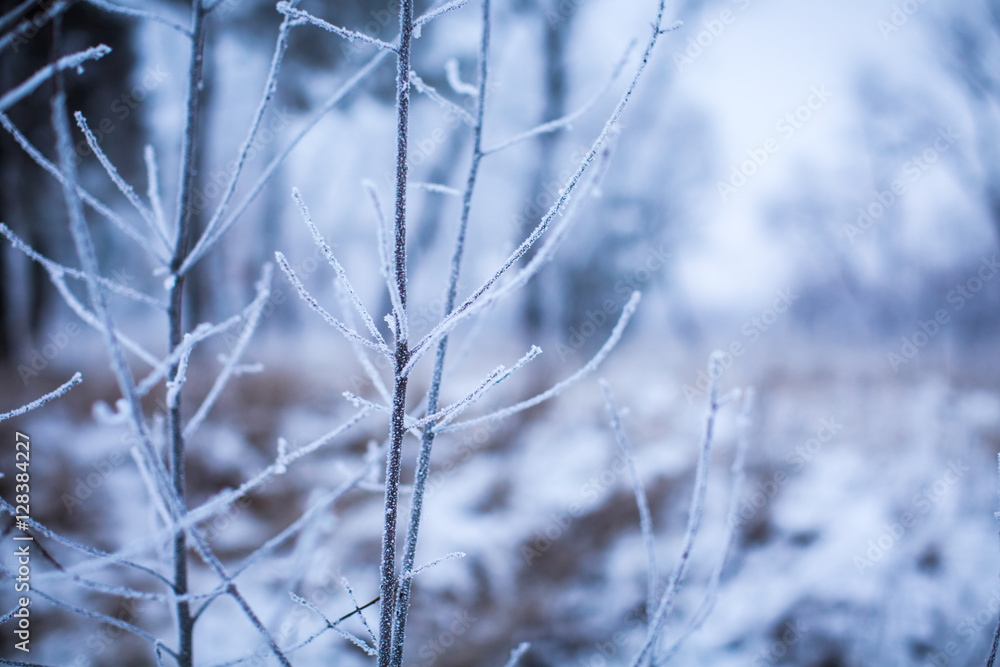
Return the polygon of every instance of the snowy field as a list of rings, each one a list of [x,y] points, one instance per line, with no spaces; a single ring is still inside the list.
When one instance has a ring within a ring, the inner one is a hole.
[[[783,0],[417,2],[412,41],[399,41],[400,3],[219,0],[202,14],[185,2],[109,3],[0,3],[0,209],[1,415],[83,374],[63,395],[0,423],[0,663],[18,665],[357,665],[458,666],[751,665],[956,667],[987,664],[999,617],[1000,282],[996,251],[1000,219],[1000,3],[921,0],[806,4]],[[204,69],[193,86],[187,68],[204,32]],[[423,500],[416,550],[407,542],[415,496]],[[435,434],[424,477],[417,456]]]

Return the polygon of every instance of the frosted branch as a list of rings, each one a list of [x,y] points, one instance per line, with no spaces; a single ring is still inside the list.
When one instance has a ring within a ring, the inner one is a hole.
[[[61,397],[74,387],[82,382],[82,373],[76,372],[69,380],[54,390],[29,403],[11,411],[0,414],[0,422],[19,416],[43,406],[50,401]]]
[[[518,647],[512,650],[509,659],[504,667],[516,667],[520,660],[527,652],[530,648],[530,642],[522,642]]]
[[[327,101],[324,105],[311,116],[284,148],[267,163],[257,180],[242,200],[229,215],[212,225],[214,231],[203,234],[178,271],[178,275],[184,275],[216,243],[245,211],[261,192],[290,153],[307,134],[312,129],[369,74],[376,68],[387,55],[387,51],[380,51],[370,61],[347,80]]]
[[[625,91],[583,160],[562,190],[557,200],[530,234],[508,258],[493,276],[486,281],[445,319],[421,340],[414,350],[426,345],[440,337],[442,331],[447,330],[457,320],[517,262],[518,262],[548,229],[552,221],[566,206],[579,185],[584,174],[615,130],[617,124],[647,66],[651,53],[663,31],[662,26],[664,7],[664,0],[660,0],[657,16],[652,28],[652,34],[635,73]]]
[[[162,264],[166,264],[170,260],[167,256],[150,244],[147,239],[123,219],[77,183],[67,183],[63,174],[57,166],[43,156],[13,124],[7,115],[0,112],[0,124],[10,134],[29,157],[62,184],[64,188],[69,187],[73,188],[79,198],[99,214],[109,221]]]
[[[326,625],[327,628],[333,630],[362,650],[371,657],[377,656],[377,651],[369,645],[363,640],[339,627],[339,622],[332,622],[311,602],[290,591],[289,595],[293,601],[304,606],[312,611],[320,617]]]
[[[409,187],[416,189],[420,189],[429,192],[454,196],[460,196],[463,194],[459,190],[442,184],[422,182],[409,182]]]
[[[23,40],[30,39],[24,35],[30,33],[33,35],[43,26],[55,17],[60,15],[65,12],[68,8],[74,4],[74,0],[59,0],[49,6],[45,12],[35,16],[30,20],[24,20],[13,30],[0,39],[0,52],[17,39]]]
[[[460,106],[442,96],[435,88],[421,79],[415,72],[411,71],[410,76],[411,82],[418,92],[425,95],[435,102],[446,111],[458,116],[461,120],[471,127],[476,124],[475,118]]]
[[[103,334],[107,334],[104,323],[99,320],[97,316],[88,311],[77,299],[72,293],[66,284],[60,272],[53,270],[49,270],[50,280],[56,288],[60,295],[70,308],[90,327]],[[115,328],[112,333],[122,346],[137,356],[143,361],[152,367],[157,367],[160,363],[158,359],[139,344]]]
[[[494,146],[484,150],[484,154],[488,155],[502,150],[532,137],[557,131],[561,129],[570,127],[572,123],[592,109],[596,104],[610,89],[621,73],[635,44],[634,40],[628,47],[621,60],[617,63],[605,84],[588,100],[576,110],[560,118],[549,121],[517,135]]]
[[[646,642],[640,651],[630,663],[632,667],[641,667],[649,658],[661,637],[670,613],[684,579],[692,550],[700,527],[707,488],[712,446],[714,437],[715,420],[719,409],[718,378],[721,374],[722,352],[713,352],[708,365],[708,374],[711,379],[708,391],[709,397],[709,404],[704,433],[699,447],[699,456],[697,464],[695,483],[689,508],[687,527],[682,543],[680,560],[671,574],[649,627]]]
[[[371,317],[347,276],[346,272],[339,262],[313,221],[298,189],[293,189],[293,196],[299,207],[300,212],[312,235],[315,244],[321,251],[336,272],[341,285],[346,291],[369,332],[379,346],[388,349],[382,336],[376,327]]]
[[[744,406],[739,421],[739,431],[737,448],[731,468],[731,481],[726,533],[723,547],[710,577],[702,602],[682,632],[659,657],[657,662],[661,665],[667,664],[686,639],[701,627],[714,608],[718,598],[718,590],[722,574],[729,557],[739,521],[739,508],[745,476],[745,461],[749,443],[749,436],[754,406],[754,390],[751,386],[744,392]]]
[[[459,559],[466,557],[465,552],[453,552],[434,560],[412,571],[402,573],[401,578],[404,580],[408,580],[412,579],[422,572],[447,561]]]
[[[622,314],[608,339],[602,347],[589,362],[575,373],[547,390],[531,398],[511,406],[477,418],[464,421],[442,428],[438,432],[447,432],[467,428],[486,422],[494,422],[505,418],[541,403],[558,395],[568,387],[590,374],[598,367],[618,343],[628,323],[635,311],[641,296],[639,292],[633,292],[632,297],[624,306]]]
[[[459,69],[458,59],[452,58],[445,62],[445,71],[448,83],[452,90],[458,94],[471,96],[475,96],[479,93],[477,87],[462,81]]]
[[[135,192],[134,188],[123,179],[116,168],[104,152],[90,128],[82,112],[76,111],[74,117],[89,146],[111,180],[119,190],[128,200],[145,221],[158,240],[162,242],[164,252],[169,252],[169,243],[166,236],[162,234],[154,219],[154,214],[139,198]]]
[[[278,12],[300,21],[304,21],[344,38],[351,42],[363,42],[391,52],[397,52],[397,46],[363,33],[339,27],[299,9],[293,7],[287,2],[279,2],[276,7]]]
[[[3,223],[0,223],[0,234],[9,240],[13,247],[21,252],[34,261],[44,266],[49,273],[63,274],[79,280],[86,280],[87,276],[84,272],[60,264],[45,257],[35,250]],[[166,310],[166,304],[143,293],[128,287],[116,281],[99,276],[95,276],[96,281],[109,292],[149,305],[160,310]]]
[[[142,20],[148,20],[160,23],[177,31],[189,38],[193,37],[193,33],[189,28],[178,23],[169,18],[151,11],[131,7],[111,2],[108,0],[85,0],[87,3],[110,13],[116,14]]]
[[[43,67],[25,81],[7,93],[0,97],[0,112],[4,111],[29,95],[43,83],[49,79],[56,73],[68,69],[82,69],[82,65],[86,62],[100,59],[111,52],[111,48],[102,44],[73,54],[62,57],[54,63]]]
[[[414,21],[414,38],[420,38],[420,31],[423,26],[444,14],[462,7],[468,3],[468,0],[451,0],[437,8],[432,9],[425,14]]]
[[[236,371],[239,362],[261,319],[263,311],[270,298],[271,291],[272,265],[267,264],[264,268],[260,279],[257,284],[257,296],[247,309],[241,318],[246,317],[246,322],[240,332],[235,347],[228,356],[221,372],[198,409],[185,426],[183,433],[185,439],[190,438],[198,429],[215,403],[231,377]]]
[[[303,300],[329,324],[337,329],[347,338],[358,342],[386,356],[391,358],[391,353],[384,343],[380,345],[365,338],[355,331],[349,328],[326,311],[306,289],[287,261],[282,253],[276,251],[275,255],[279,266]]]
[[[203,232],[178,273],[182,275],[196,262],[213,247],[228,227],[242,211],[242,207],[233,217],[224,221],[223,216],[234,194],[245,165],[249,152],[254,144],[265,113],[276,91],[278,73],[280,69],[287,46],[291,19],[286,16],[280,25],[277,39],[265,83],[263,93],[256,109],[246,136],[240,148],[233,170],[219,204],[205,226]],[[252,199],[265,181],[260,181],[248,199]]]
[[[390,243],[391,232],[388,221],[383,212],[374,183],[367,180],[362,183],[371,201],[376,220],[376,232],[380,263],[380,271],[389,293],[395,321],[400,324],[402,340],[409,340],[408,318],[398,286],[392,274],[390,259],[392,255],[392,249]]]
[[[610,424],[620,448],[628,464],[637,506],[640,517],[640,528],[647,555],[647,600],[646,605],[647,617],[651,617],[654,612],[659,575],[656,563],[655,546],[652,519],[647,495],[636,465],[631,445],[626,434],[609,385],[602,379],[600,383],[610,418]]]

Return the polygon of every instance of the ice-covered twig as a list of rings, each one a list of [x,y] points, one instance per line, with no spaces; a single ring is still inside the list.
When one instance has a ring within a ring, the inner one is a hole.
[[[136,390],[137,395],[144,396],[150,392],[160,381],[170,373],[170,369],[178,363],[183,355],[188,354],[199,343],[204,340],[227,330],[239,322],[246,313],[235,315],[215,326],[204,322],[190,332],[186,333],[181,344],[174,349],[166,358],[156,364],[153,370],[137,385]]]
[[[169,253],[169,242],[156,223],[153,212],[140,200],[133,187],[122,178],[117,169],[104,152],[90,128],[85,118],[81,112],[77,111],[74,116],[78,126],[84,135],[88,145],[114,184],[143,218],[154,235],[162,243],[162,249],[165,253]]]
[[[238,184],[251,149],[255,144],[260,127],[267,109],[275,93],[278,75],[288,43],[289,30],[293,20],[286,16],[279,27],[278,36],[261,98],[256,109],[246,136],[240,148],[225,190],[215,211],[205,225],[204,230],[179,272],[182,275],[209,250],[213,247],[231,222],[224,222],[223,217]]]
[[[420,28],[436,18],[448,12],[458,9],[467,4],[469,0],[452,0],[436,8],[433,8],[423,15],[418,18],[414,21],[414,38],[420,38]]]
[[[0,414],[0,422],[16,417],[38,408],[53,400],[62,396],[74,387],[82,382],[82,373],[76,372],[69,380],[54,390],[44,395],[39,398],[16,409]]]
[[[231,377],[235,373],[240,360],[247,346],[261,319],[263,311],[269,301],[271,292],[271,281],[273,269],[272,264],[266,264],[263,269],[262,275],[257,284],[257,296],[247,309],[245,313],[246,320],[240,331],[235,347],[229,354],[222,370],[196,412],[184,427],[183,434],[185,439],[190,438],[198,429],[215,403]]]
[[[43,83],[52,77],[55,73],[70,69],[79,69],[86,62],[99,59],[111,52],[111,48],[101,43],[100,45],[60,58],[56,62],[43,67],[30,77],[12,90],[0,97],[0,112],[4,111],[29,95]]]
[[[309,23],[346,39],[351,42],[362,42],[392,52],[397,52],[397,46],[363,33],[334,25],[307,12],[293,7],[287,2],[279,2],[276,6],[277,11],[291,18]]]
[[[398,504],[402,466],[402,448],[406,430],[405,425],[408,378],[403,369],[409,358],[409,346],[405,320],[407,299],[407,201],[411,52],[414,29],[414,0],[401,0],[399,12],[399,35],[396,56],[396,82],[395,99],[396,121],[396,165],[393,231],[392,273],[399,295],[399,311],[396,322],[393,374],[393,407],[390,422],[389,448],[386,457],[383,525],[379,574],[381,603],[379,613],[378,667],[398,667],[399,661],[393,661],[393,654],[402,651],[404,636],[402,632],[394,632],[398,586],[396,555]]]
[[[177,653],[168,647],[159,639],[143,629],[118,617],[79,607],[58,599],[42,590],[32,586],[32,592],[47,600],[56,606],[83,617],[127,631],[150,643],[158,649],[166,652],[177,659]]]
[[[438,430],[439,433],[453,431],[471,427],[486,422],[494,422],[539,404],[558,395],[568,387],[594,371],[614,348],[617,344],[636,309],[641,296],[640,292],[633,292],[632,296],[624,306],[622,314],[607,341],[588,363],[572,375],[553,386],[549,389],[529,399],[486,415],[447,426]]]
[[[403,303],[399,288],[392,273],[390,262],[392,252],[390,241],[391,233],[387,219],[382,210],[375,184],[367,180],[362,183],[371,201],[376,220],[376,232],[380,263],[380,272],[386,284],[393,310],[393,317],[404,341],[409,339],[408,318]]]
[[[473,391],[461,399],[443,409],[424,417],[416,422],[411,428],[422,428],[456,414],[475,402],[490,388],[500,381],[501,375],[506,378],[509,374],[501,364],[493,370]]]
[[[640,528],[647,555],[647,596],[646,607],[647,617],[652,617],[656,602],[659,573],[657,568],[652,518],[646,491],[638,472],[630,442],[625,431],[609,385],[601,379],[600,384],[610,418],[610,424],[620,448],[628,464],[637,506],[640,517]]]
[[[273,477],[281,467],[285,467],[322,447],[354,426],[371,412],[371,408],[362,408],[353,414],[348,421],[313,441],[290,452],[286,456],[259,472],[236,489],[219,494],[208,500],[197,508],[190,511],[178,524],[178,528],[186,529],[212,517],[262,485]]]
[[[79,551],[93,557],[93,559],[70,567],[63,568],[61,575],[72,576],[75,571],[88,571],[109,563],[135,569],[149,575],[169,587],[172,583],[155,570],[129,560],[123,554],[106,552],[78,542],[62,535],[29,517],[21,518],[32,531],[72,549]],[[12,516],[16,515],[15,507],[0,497],[0,513],[6,513]]]
[[[365,348],[352,339],[351,344],[356,357],[381,398],[387,406],[391,402],[391,396],[379,372],[370,359]],[[353,330],[356,330],[351,303],[347,303],[348,297],[343,288],[338,284],[338,295],[341,301],[341,309],[344,314],[347,326]]]
[[[621,73],[635,44],[634,40],[628,47],[621,60],[617,63],[607,81],[595,94],[576,110],[560,118],[551,120],[512,137],[494,146],[483,150],[486,155],[498,152],[532,137],[553,132],[566,128],[593,108],[596,104],[610,89]]]
[[[0,16],[0,31],[5,30],[11,25],[21,19],[24,14],[35,4],[36,0],[22,0],[22,2],[7,12]]]
[[[509,659],[504,667],[516,667],[520,660],[527,652],[530,648],[530,642],[522,642],[520,645],[511,651]]]
[[[304,123],[299,131],[289,140],[288,144],[271,159],[263,169],[257,180],[233,211],[212,225],[212,230],[206,230],[188,256],[178,272],[180,276],[187,273],[191,268],[226,232],[245,211],[261,192],[287,157],[312,128],[322,120],[328,117],[329,111],[348,95],[352,90],[378,66],[387,55],[387,51],[380,51],[364,66],[356,72]]]
[[[96,253],[83,213],[82,205],[76,187],[76,172],[66,108],[65,91],[57,74],[57,90],[52,99],[52,124],[55,135],[64,195],[69,213],[71,234],[84,272],[88,275],[87,286],[92,305],[105,335],[105,343],[111,357],[111,365],[123,395],[129,405],[134,429],[143,447],[142,451],[173,523],[184,515],[184,503],[151,440],[148,426],[135,387],[131,370],[125,360],[107,305],[104,293],[92,277],[98,273]],[[228,583],[226,592],[236,603],[283,667],[291,667],[270,631],[264,626],[231,579],[225,568],[198,533],[191,531],[191,542],[197,554],[216,575]],[[204,32],[199,29],[203,18],[200,4],[195,4],[195,59],[199,59],[197,50],[203,43]],[[182,163],[187,168],[191,149],[192,122],[190,116],[198,110],[189,106],[189,120]],[[185,534],[175,533],[175,548],[184,552],[177,561],[186,564]],[[192,66],[191,82],[194,88],[200,81],[200,62]],[[175,576],[174,588],[181,596],[187,593],[185,583]],[[184,226],[182,222],[177,248],[184,248]],[[184,186],[178,199],[183,206],[189,203]],[[184,612],[181,618],[190,619],[186,613],[187,602],[182,602],[177,605],[180,613],[182,604]],[[182,220],[189,220],[191,211],[181,210]],[[186,641],[182,633],[182,645]],[[189,649],[182,648],[181,654]],[[176,330],[170,332],[173,338]]]
[[[627,106],[646,67],[652,52],[662,32],[662,25],[665,8],[665,0],[661,0],[658,6],[657,15],[652,27],[652,33],[641,58],[640,63],[622,96],[586,155],[562,190],[557,200],[530,234],[507,259],[502,266],[459,306],[420,341],[414,348],[413,353],[419,348],[427,346],[439,338],[442,332],[448,330],[474,304],[513,266],[519,261],[548,229],[552,221],[565,207],[581,182],[582,178],[604,145],[615,131],[618,121]]]
[[[148,185],[147,186],[147,197],[149,198],[153,214],[153,218],[159,231],[158,233],[165,239],[167,236],[166,217],[163,210],[159,189],[159,172],[157,164],[155,150],[152,145],[147,144],[144,150],[144,160],[146,167]]]
[[[365,616],[361,612],[363,608],[360,605],[354,594],[349,582],[346,577],[341,577],[341,584],[345,589],[353,606],[363,625],[368,633],[373,645],[377,645],[377,638],[369,625]],[[340,618],[340,621],[351,616],[348,616]]]
[[[371,317],[347,276],[346,272],[333,253],[331,249],[314,223],[298,189],[293,189],[293,197],[299,206],[299,210],[312,235],[314,243],[321,251],[336,272],[341,285],[346,291],[372,337],[381,347],[388,349],[382,336],[376,327]]]
[[[709,389],[709,403],[704,432],[699,448],[695,482],[689,509],[687,527],[682,541],[681,554],[679,561],[669,578],[648,630],[646,642],[630,663],[631,667],[639,667],[647,663],[661,637],[669,615],[681,586],[690,560],[690,556],[700,527],[707,488],[716,417],[719,409],[718,399],[719,395],[718,378],[721,373],[722,352],[713,352],[708,365],[708,374],[711,379]]]
[[[108,0],[85,0],[86,2],[107,12],[143,20],[148,20],[160,23],[177,31],[190,38],[194,35],[189,28],[178,23],[167,17],[148,10],[140,9],[111,2]]]
[[[731,482],[725,541],[715,566],[710,576],[702,602],[683,630],[657,658],[657,664],[666,665],[687,638],[700,628],[711,613],[716,603],[721,576],[729,557],[738,524],[738,516],[743,484],[745,479],[745,459],[749,444],[754,402],[754,389],[750,387],[744,391],[743,409],[739,422],[739,433],[737,447],[731,469]]]
[[[74,4],[75,0],[58,0],[53,3],[44,11],[32,16],[30,20],[24,20],[13,30],[0,38],[0,52],[16,40],[26,40],[30,38],[25,35],[31,33],[32,36],[47,23],[57,16],[65,12],[68,8]]]
[[[98,317],[87,310],[76,298],[66,284],[61,272],[49,270],[50,280],[56,288],[60,295],[67,304],[86,324],[102,334],[106,334],[105,326]],[[134,354],[153,368],[159,366],[159,360],[144,348],[116,328],[112,333],[122,346]]]
[[[412,351],[410,360],[405,370],[407,374],[431,348],[433,343],[444,338],[459,322],[490,308],[499,301],[513,294],[537,273],[553,256],[575,219],[581,197],[569,202],[562,216],[544,242],[528,263],[501,286],[489,294],[485,294],[458,317],[452,318],[447,317],[426,336]],[[585,192],[589,190],[600,176],[600,167],[607,162],[609,149],[605,146],[599,159],[598,165],[593,176],[584,187]],[[472,201],[464,201],[464,208],[468,207]]]
[[[324,309],[306,289],[294,271],[289,265],[284,255],[280,252],[276,252],[275,256],[279,266],[303,300],[329,324],[340,331],[347,338],[358,342],[386,356],[391,358],[391,352],[384,343],[380,345],[362,336],[357,332],[349,328]]]
[[[311,602],[290,591],[289,595],[293,601],[304,606],[312,611],[320,617],[326,625],[327,628],[333,630],[362,650],[371,657],[377,656],[377,651],[363,640],[339,627],[339,622],[332,622]]]
[[[262,559],[304,528],[312,520],[338,500],[350,490],[358,486],[374,468],[386,449],[383,447],[368,456],[364,464],[357,472],[334,489],[323,496],[313,504],[301,515],[281,532],[271,538],[244,559],[233,571],[233,578],[237,577]],[[224,587],[220,587],[209,596],[207,600],[194,616],[199,616],[213,600],[225,592]],[[234,501],[234,491],[219,495],[224,497],[226,507]],[[216,505],[219,500],[213,499],[206,502],[204,507],[210,504]],[[220,510],[216,506],[211,514]]]
[[[481,31],[478,62],[478,86],[473,134],[472,155],[462,200],[462,206],[457,233],[451,260],[445,309],[446,316],[453,311],[457,295],[457,288],[464,251],[472,198],[477,181],[482,154],[482,142],[488,72],[488,62],[491,27],[491,0],[482,0]],[[413,568],[422,514],[425,489],[430,470],[430,462],[435,436],[434,429],[427,428],[421,436],[421,444],[414,480],[413,495],[402,565],[403,572]],[[408,579],[401,582],[391,634],[394,640],[389,662],[393,665],[402,665],[402,655],[410,601],[412,581]],[[437,412],[448,341],[447,336],[442,336],[437,345],[437,353],[431,383],[427,396],[427,413]],[[405,366],[399,374],[405,378],[408,372]]]
[[[436,183],[416,182],[410,182],[409,187],[416,189],[421,189],[429,192],[449,195],[452,196],[461,196],[462,193],[457,189],[444,185]]]
[[[425,95],[438,104],[442,109],[458,117],[469,126],[475,126],[475,120],[472,115],[460,106],[442,96],[435,88],[421,79],[415,72],[411,71],[410,78],[414,86],[418,92]]]
[[[466,557],[465,552],[452,552],[442,557],[438,558],[411,571],[401,573],[401,580],[410,580],[417,576],[421,572],[436,566],[444,562],[452,560],[459,559]]]
[[[541,348],[533,345],[528,352],[524,355],[509,369],[505,369],[501,366],[499,375],[490,377],[488,384],[484,382],[482,388],[477,390],[467,398],[439,412],[440,417],[434,428],[435,432],[439,432],[465,410],[479,400],[485,393],[505,380],[535,358],[542,352]]]
[[[148,241],[142,234],[90,193],[84,189],[77,183],[68,184],[63,174],[57,166],[43,156],[41,152],[15,127],[6,114],[0,112],[0,124],[10,134],[29,157],[62,184],[64,188],[72,187],[81,200],[109,221],[137,244],[160,262],[165,264],[169,259],[164,253],[153,246]]]
[[[445,62],[445,70],[447,81],[454,92],[465,95],[476,96],[478,91],[477,87],[462,81],[459,69],[459,64],[457,58],[452,58]]]
[[[55,272],[66,275],[79,280],[86,280],[87,276],[81,271],[62,265],[43,256],[18,236],[4,223],[0,223],[0,234],[9,240],[12,246],[24,254],[29,258],[45,267],[50,273]],[[133,300],[140,303],[144,303],[160,310],[166,310],[166,304],[142,292],[133,289],[116,281],[99,276],[94,276],[98,283],[110,292]]]

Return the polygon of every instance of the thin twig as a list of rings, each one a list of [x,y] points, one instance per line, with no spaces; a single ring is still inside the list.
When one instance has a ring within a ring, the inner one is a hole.
[[[652,617],[654,611],[659,575],[656,563],[655,545],[652,518],[647,495],[636,465],[631,445],[625,431],[609,385],[602,379],[600,384],[611,421],[611,427],[628,464],[637,506],[640,516],[640,528],[647,555],[647,594],[646,609],[647,617]]]
[[[43,67],[25,81],[7,93],[0,97],[0,112],[4,111],[30,94],[56,73],[69,69],[80,69],[85,62],[100,59],[111,52],[111,48],[103,44],[79,52],[65,56],[53,63]]]
[[[50,401],[62,396],[74,387],[82,382],[82,373],[76,372],[71,378],[56,389],[46,394],[31,402],[11,411],[0,414],[0,422],[16,417],[43,406]]]
[[[700,527],[707,488],[712,446],[714,438],[715,421],[719,408],[718,378],[721,373],[721,353],[715,352],[709,361],[708,372],[711,382],[709,388],[709,404],[704,433],[700,446],[694,487],[689,508],[687,528],[682,543],[680,560],[671,574],[649,627],[646,641],[641,650],[629,664],[633,667],[639,667],[647,662],[661,637],[668,617],[684,579],[692,550]]]

